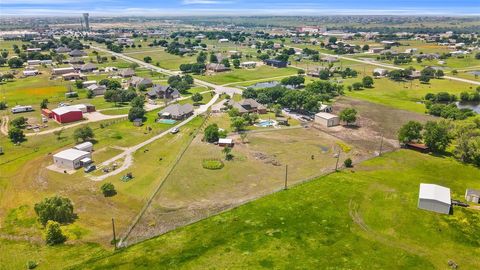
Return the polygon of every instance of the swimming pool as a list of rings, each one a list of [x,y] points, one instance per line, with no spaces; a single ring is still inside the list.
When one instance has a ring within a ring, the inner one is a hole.
[[[175,124],[176,122],[176,120],[170,119],[160,119],[156,122],[164,124]]]
[[[269,127],[273,126],[277,124],[277,122],[273,120],[260,120],[256,125],[260,127]]]

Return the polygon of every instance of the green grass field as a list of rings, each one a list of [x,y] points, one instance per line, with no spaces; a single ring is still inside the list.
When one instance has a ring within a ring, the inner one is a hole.
[[[191,63],[195,62],[196,56],[179,56],[167,53],[162,49],[154,49],[150,50],[146,50],[144,51],[127,53],[128,56],[138,59],[143,61],[144,57],[149,56],[153,59],[151,63],[155,65],[158,61],[159,67],[171,70],[179,70],[179,65],[186,63]]]
[[[236,269],[240,268],[307,269],[320,268],[333,269],[448,269],[448,260],[453,260],[463,269],[477,269],[480,265],[480,211],[455,207],[454,215],[442,215],[417,209],[418,183],[437,183],[451,188],[453,198],[461,199],[466,188],[478,185],[479,169],[463,165],[450,158],[436,157],[403,150],[361,164],[354,169],[332,174],[294,188],[271,195],[235,209],[133,246],[121,251],[89,260],[73,268],[87,269],[150,269],[155,266],[160,269]]]
[[[197,78],[209,82],[220,85],[232,83],[240,83],[246,81],[252,81],[270,78],[282,76],[297,75],[297,69],[293,68],[274,68],[267,66],[261,66],[254,69],[234,69],[231,71],[213,74],[214,75],[210,75],[194,76]]]

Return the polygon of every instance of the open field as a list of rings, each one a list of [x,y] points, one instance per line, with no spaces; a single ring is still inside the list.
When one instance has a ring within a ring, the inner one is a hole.
[[[341,160],[350,157],[354,160],[360,160],[365,158],[366,150],[346,143],[317,130],[299,127],[294,129],[268,130],[248,133],[247,138],[248,143],[242,143],[239,135],[233,135],[235,142],[232,152],[234,156],[233,161],[226,161],[221,147],[201,141],[202,135],[197,137],[167,179],[142,218],[126,241],[130,244],[146,238],[154,236],[177,227],[208,216],[280,189],[284,185],[285,165],[288,165],[289,183],[295,183],[334,170],[336,161],[335,155],[344,145],[348,150],[342,154]],[[202,167],[203,159],[215,159],[222,160],[225,165],[221,170],[209,170]],[[213,115],[209,121],[216,122]]]
[[[480,212],[471,209],[455,208],[453,216],[441,215],[416,209],[419,183],[437,183],[452,188],[453,198],[462,198],[465,188],[478,184],[476,177],[480,173],[479,169],[461,164],[447,157],[437,157],[401,150],[357,165],[354,169],[332,174],[288,190],[258,200],[230,211],[133,246],[111,255],[89,260],[74,267],[90,269],[129,269],[133,266],[137,269],[149,269],[154,266],[165,269],[246,268],[309,268],[384,269],[448,269],[448,260],[453,260],[463,269],[475,269],[480,267]]]
[[[223,72],[210,75],[201,75],[203,76],[196,75],[195,77],[201,80],[221,85],[231,83],[239,83],[243,81],[248,81],[268,78],[281,76],[296,75],[297,73],[297,69],[291,68],[274,68],[267,66],[261,66],[254,69],[232,69],[232,71]]]
[[[195,62],[196,56],[180,56],[171,54],[164,51],[164,50],[160,48],[157,50],[151,50],[143,52],[135,52],[127,53],[126,55],[143,61],[144,57],[149,56],[152,58],[152,64],[156,65],[157,61],[159,63],[159,67],[171,70],[179,70],[179,65],[186,63],[191,63]]]

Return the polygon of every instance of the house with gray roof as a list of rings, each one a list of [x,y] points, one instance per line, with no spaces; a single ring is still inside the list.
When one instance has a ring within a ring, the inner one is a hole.
[[[72,50],[70,48],[66,47],[57,47],[59,48],[55,49],[55,52],[58,53],[68,53]]]
[[[467,189],[466,192],[465,197],[466,201],[476,203],[480,203],[480,190],[471,189]]]
[[[135,71],[133,69],[127,68],[128,69],[123,69],[117,74],[120,76],[124,78],[129,77],[131,77],[135,75]]]
[[[192,115],[193,115],[194,111],[194,109],[193,105],[189,103],[181,105],[181,104],[176,103],[168,106],[157,114],[160,118],[167,119],[181,120],[187,118]]]
[[[162,98],[171,99],[175,99],[180,97],[180,92],[176,89],[172,87],[167,85],[168,86],[159,85],[155,84],[151,90],[146,93],[146,97],[147,96],[152,99],[159,98],[164,99]]]
[[[70,51],[69,54],[72,57],[80,57],[85,56],[88,54],[84,51],[80,50],[72,50],[74,51]]]
[[[104,95],[106,91],[106,86],[102,85],[94,84],[91,85],[86,88],[91,91],[92,91],[95,96],[102,95]]]
[[[153,84],[152,80],[148,78],[138,77],[139,76],[134,76],[130,79],[129,84],[131,86],[133,86],[137,88],[142,85],[146,86],[147,87],[151,87]]]
[[[256,113],[263,114],[267,113],[267,108],[262,104],[253,99],[244,99],[238,102],[236,102],[231,100],[230,102],[233,108],[236,108],[239,112],[240,114],[249,113]]]

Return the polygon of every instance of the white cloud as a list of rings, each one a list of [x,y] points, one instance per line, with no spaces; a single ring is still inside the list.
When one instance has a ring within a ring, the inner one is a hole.
[[[183,0],[182,3],[184,5],[206,5],[223,4],[230,4],[234,2],[232,1],[231,1],[213,0]]]

